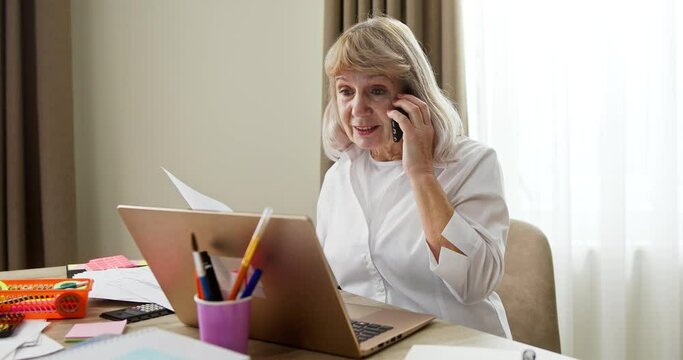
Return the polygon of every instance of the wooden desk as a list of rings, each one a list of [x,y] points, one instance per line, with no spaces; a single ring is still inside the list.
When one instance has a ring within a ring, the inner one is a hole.
[[[462,326],[453,324],[440,320],[436,320],[422,330],[399,342],[375,354],[367,359],[403,359],[412,345],[419,344],[446,345],[455,345],[517,350],[522,351],[529,348],[533,348],[540,359],[567,359],[568,357],[521,343],[502,338]],[[64,342],[64,337],[74,323],[103,321],[98,315],[102,312],[130,306],[131,303],[118,301],[90,299],[86,318],[80,319],[53,320],[44,333],[68,348],[71,344]],[[340,357],[254,340],[250,340],[248,353],[253,359],[268,358],[275,359],[279,358],[324,359],[345,359]],[[152,326],[195,338],[199,337],[197,328],[189,327],[181,323],[174,314],[127,325],[126,332],[136,329]],[[51,278],[61,278],[66,277],[65,266],[4,272],[0,272],[0,279]],[[361,304],[378,304],[371,300],[348,294],[343,297],[349,302]]]

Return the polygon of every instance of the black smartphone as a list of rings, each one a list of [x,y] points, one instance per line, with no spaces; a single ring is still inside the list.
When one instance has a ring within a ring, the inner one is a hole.
[[[392,119],[391,122],[392,134],[392,138],[393,142],[397,142],[401,141],[403,134],[403,132],[399,125],[396,121]],[[408,114],[404,110],[400,108],[396,108],[396,110],[397,110],[407,117],[408,117]]]

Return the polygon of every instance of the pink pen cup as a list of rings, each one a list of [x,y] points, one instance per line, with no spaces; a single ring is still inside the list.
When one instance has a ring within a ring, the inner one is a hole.
[[[198,321],[199,325],[200,337],[202,341],[245,354],[247,354],[249,332],[251,301],[251,297],[230,301],[208,301],[200,299],[195,295],[194,299],[197,307]]]

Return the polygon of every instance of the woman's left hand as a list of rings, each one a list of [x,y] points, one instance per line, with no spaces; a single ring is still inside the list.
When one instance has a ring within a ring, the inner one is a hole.
[[[403,140],[402,159],[404,171],[412,180],[421,175],[433,175],[433,157],[434,129],[432,124],[431,115],[427,104],[415,96],[407,94],[399,94],[393,102],[393,106],[402,109],[408,113],[408,118],[398,110],[391,110],[387,111],[387,115],[398,123],[403,132]]]

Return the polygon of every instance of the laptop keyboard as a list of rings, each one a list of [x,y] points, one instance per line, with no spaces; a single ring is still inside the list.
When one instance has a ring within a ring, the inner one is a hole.
[[[383,325],[352,320],[351,323],[355,334],[359,342],[365,341],[377,335],[385,332],[389,330],[393,329],[393,327]]]

